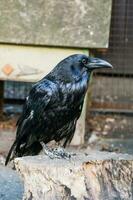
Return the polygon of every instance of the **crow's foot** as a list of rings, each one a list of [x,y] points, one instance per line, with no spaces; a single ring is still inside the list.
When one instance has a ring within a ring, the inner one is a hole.
[[[61,159],[61,158],[66,159],[70,159],[71,158],[71,154],[65,151],[64,148],[59,147],[57,148],[51,149],[47,147],[48,146],[43,143],[41,143],[43,147],[43,150],[44,154],[45,154],[51,158],[52,159],[56,158]]]
[[[70,159],[71,158],[71,154],[68,152],[66,152],[64,148],[60,147],[53,149],[53,153],[59,158]]]

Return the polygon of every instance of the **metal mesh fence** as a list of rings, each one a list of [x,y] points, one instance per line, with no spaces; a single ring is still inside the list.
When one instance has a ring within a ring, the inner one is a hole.
[[[20,114],[22,111],[22,106],[24,103],[25,99],[28,94],[30,89],[31,89],[33,83],[21,82],[9,81],[5,81],[4,84],[4,103],[3,110],[5,114],[6,112],[7,116],[14,114],[12,115],[16,114]]]
[[[112,13],[110,33],[109,47],[108,50],[103,49],[97,50],[99,51],[93,50],[92,52],[94,55],[100,57],[109,61],[114,67],[114,69],[106,71],[105,70],[97,72],[95,75],[93,85],[93,107],[98,107],[112,109],[117,109],[124,110],[129,112],[133,111],[133,55],[133,27],[132,23],[133,17],[133,0],[113,0]]]
[[[4,86],[4,98],[7,99],[15,99],[13,100],[19,99],[24,100],[26,96],[27,96],[32,85],[32,83],[21,82],[9,81],[5,81]]]
[[[96,72],[93,77],[92,86],[92,100],[91,109],[88,110],[87,117],[87,133],[97,135],[101,135],[105,138],[114,138],[113,145],[117,137],[121,145],[125,143],[130,144],[127,140],[132,141],[133,133],[133,70],[133,9],[133,0],[112,0],[112,14],[110,31],[109,48],[105,49],[91,50],[92,55],[96,57],[102,58],[110,62],[114,66],[113,70],[101,70]]]

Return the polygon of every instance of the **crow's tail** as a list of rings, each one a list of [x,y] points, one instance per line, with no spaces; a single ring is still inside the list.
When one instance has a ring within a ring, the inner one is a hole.
[[[5,167],[8,163],[8,162],[14,158],[14,153],[17,143],[16,139],[15,141],[11,147],[8,154],[5,162]]]
[[[7,165],[9,161],[13,160],[16,155],[17,152],[20,146],[22,137],[23,137],[25,132],[22,130],[26,130],[24,129],[26,124],[27,120],[23,120],[25,121],[22,121],[22,123],[20,123],[19,122],[18,127],[16,135],[16,138],[10,149],[5,162],[5,165]]]
[[[31,155],[37,155],[42,149],[42,144],[41,146],[40,142],[36,141],[29,146],[24,145],[24,146],[20,148],[20,144],[19,144],[18,140],[15,140],[15,141],[11,147],[11,149],[10,149],[5,162],[5,166],[7,165],[9,161],[13,160],[15,157],[19,157]]]

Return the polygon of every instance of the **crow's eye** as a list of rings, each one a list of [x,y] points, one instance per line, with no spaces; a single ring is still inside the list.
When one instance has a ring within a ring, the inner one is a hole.
[[[87,60],[86,59],[82,59],[82,63],[85,64],[87,64]]]

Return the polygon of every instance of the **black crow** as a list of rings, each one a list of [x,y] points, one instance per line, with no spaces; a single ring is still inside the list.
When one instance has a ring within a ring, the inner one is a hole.
[[[72,139],[74,134],[77,121],[80,116],[82,110],[84,99],[88,86],[91,74],[94,69],[105,68],[111,68],[112,66],[107,62],[98,58],[92,58],[86,55],[79,54],[75,54],[70,56],[63,60],[47,75],[41,80],[34,85],[30,91],[23,108],[23,111],[17,123],[17,129],[16,138],[8,154],[5,165],[7,165],[8,161],[13,159],[15,157],[19,157],[29,155],[35,155],[39,153],[44,146],[46,152],[49,151],[45,144],[53,140],[57,142],[63,141],[63,147],[70,143]]]

